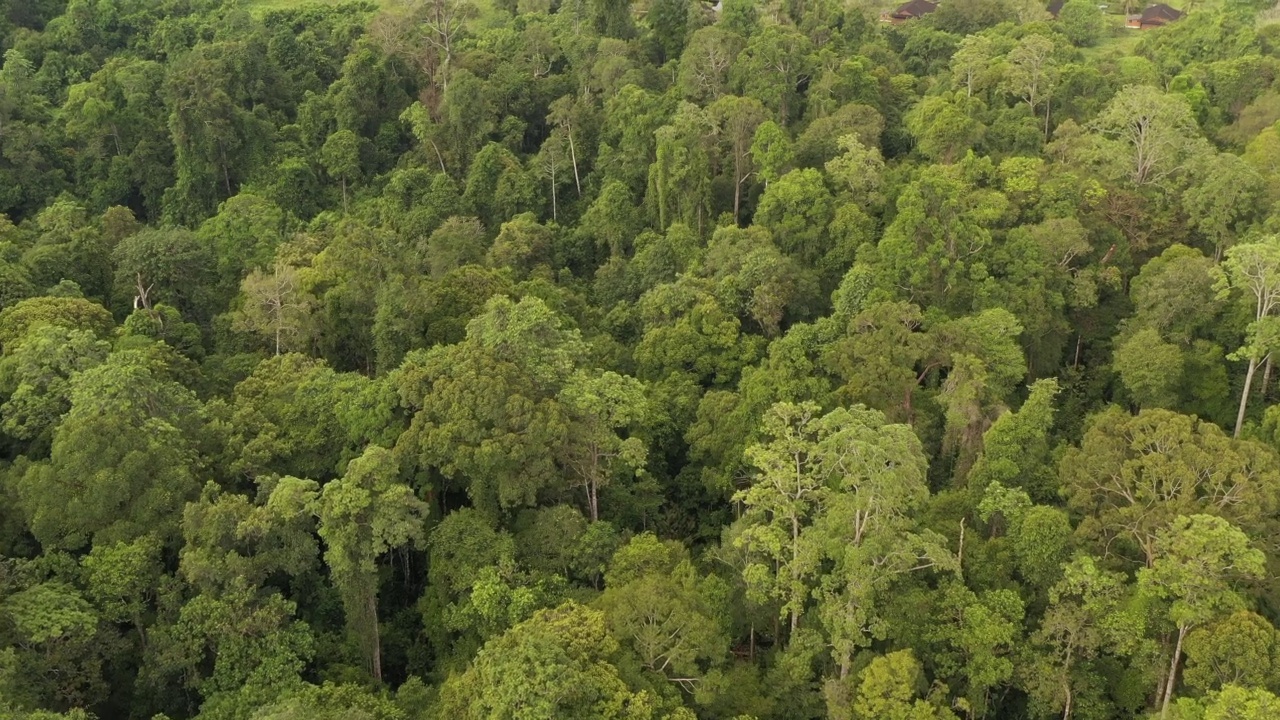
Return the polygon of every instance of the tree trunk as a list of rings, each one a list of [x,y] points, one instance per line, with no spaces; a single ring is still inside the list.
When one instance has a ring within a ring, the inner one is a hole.
[[[1045,141],[1048,142],[1049,140],[1050,111],[1051,105],[1051,97],[1046,99],[1046,108],[1044,128]]]
[[[344,175],[341,181],[342,190],[343,196],[343,204],[344,216],[348,214],[348,194],[346,180]]]
[[[1264,367],[1264,375],[1260,395],[1265,403],[1269,387],[1269,384],[1272,372],[1272,356],[1268,353]]]
[[[576,152],[572,134],[572,129],[570,125],[567,129],[568,138],[571,154],[571,159],[574,171],[575,184],[579,197],[581,197],[581,188],[578,165],[576,159]]]
[[[229,178],[229,171],[224,142],[219,138],[219,150],[224,178],[224,184],[227,197],[231,197],[231,190]]]
[[[797,579],[798,545],[798,537],[800,533],[799,520],[797,516],[793,513],[791,517],[792,527],[792,559],[791,574],[793,583]],[[798,627],[798,608],[793,604],[790,616],[790,629],[792,636]]]
[[[1067,651],[1067,655],[1065,659],[1063,671],[1064,709],[1063,720],[1069,720],[1071,715],[1073,702],[1073,696],[1070,679],[1070,675],[1073,646],[1069,645]]]
[[[380,685],[382,681],[382,672],[380,652],[380,632],[378,623],[377,600],[375,592],[367,591],[367,599],[369,616],[371,621],[372,643],[372,651],[371,656],[373,676]]]
[[[551,174],[551,189],[553,204],[553,221],[558,219],[557,196],[554,169]]]
[[[1160,716],[1162,720],[1167,717],[1167,712],[1175,686],[1182,645],[1188,628],[1185,626],[1180,625],[1178,629],[1178,635],[1169,670],[1162,701]]]
[[[132,619],[139,636],[142,648],[145,650],[147,647],[147,636],[142,619],[139,613],[134,613]]]
[[[733,215],[735,226],[740,222],[740,205],[741,187],[743,180],[741,172],[741,153],[735,152],[735,162],[734,175],[735,179]]]
[[[1257,368],[1258,362],[1256,357],[1251,357],[1247,371],[1238,411],[1233,437],[1238,439],[1240,435],[1246,412],[1248,398],[1250,391],[1253,378]]]

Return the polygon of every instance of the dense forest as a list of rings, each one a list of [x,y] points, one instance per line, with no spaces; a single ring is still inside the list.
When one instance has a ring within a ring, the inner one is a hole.
[[[1163,27],[1128,29],[1138,3],[948,0],[909,20],[873,0],[402,0],[0,0],[0,719],[265,720],[678,720],[1277,719],[1280,709],[1280,10],[1246,0],[1185,1]]]

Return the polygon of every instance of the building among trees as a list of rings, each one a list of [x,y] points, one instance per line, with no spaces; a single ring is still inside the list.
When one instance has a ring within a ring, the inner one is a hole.
[[[1126,23],[1127,28],[1144,30],[1163,26],[1169,23],[1177,21],[1183,17],[1184,13],[1168,5],[1161,3],[1157,3],[1146,8],[1141,14],[1129,16]]]
[[[927,0],[910,0],[889,13],[882,15],[882,21],[898,24],[921,17],[937,10],[938,4]]]

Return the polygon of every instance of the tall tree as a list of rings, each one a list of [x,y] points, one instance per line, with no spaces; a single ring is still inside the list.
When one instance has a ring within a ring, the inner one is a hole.
[[[747,586],[758,602],[778,601],[782,617],[789,618],[791,632],[795,633],[812,591],[811,576],[816,560],[807,549],[801,534],[812,524],[829,492],[818,446],[829,428],[818,415],[819,407],[811,403],[779,403],[770,408],[761,422],[762,442],[747,448],[746,457],[758,474],[749,488],[735,492],[734,501],[745,505],[745,528],[735,541],[737,545],[755,554],[757,558],[743,570]]]
[[[1270,235],[1261,241],[1240,245],[1228,251],[1225,265],[1231,286],[1252,297],[1254,307],[1253,320],[1248,329],[1245,344],[1236,353],[1237,358],[1249,360],[1236,419],[1234,434],[1238,438],[1243,428],[1248,399],[1256,370],[1261,362],[1268,361],[1274,349],[1280,345],[1280,328],[1273,314],[1280,302],[1280,236]]]
[[[1069,448],[1060,460],[1060,475],[1069,507],[1085,513],[1077,532],[1117,551],[1124,547],[1113,540],[1124,539],[1137,554],[1136,558],[1149,568],[1159,556],[1159,535],[1178,515],[1219,514],[1247,527],[1254,527],[1270,511],[1273,489],[1280,477],[1273,452],[1250,440],[1232,440],[1216,425],[1165,410],[1144,410],[1134,417],[1114,406],[1090,419],[1079,448]]]
[[[732,167],[733,215],[735,222],[741,221],[741,202],[743,187],[752,174],[751,148],[757,127],[767,119],[767,111],[756,99],[724,96],[709,107],[720,135],[722,145],[729,158]]]
[[[398,482],[399,466],[390,450],[370,445],[362,456],[352,461],[341,478],[326,484],[316,503],[316,513],[319,519],[318,530],[326,545],[325,558],[333,580],[342,598],[348,626],[365,656],[375,681],[382,682],[382,658],[377,604],[378,584],[377,560],[386,553],[404,546],[424,542],[423,523],[428,507],[416,498],[411,488]]]
[[[1187,158],[1199,139],[1195,120],[1187,100],[1180,95],[1166,94],[1149,85],[1129,85],[1121,89],[1095,119],[1093,125],[1101,134],[1117,144],[1116,160],[1123,162],[1122,171],[1129,181],[1138,187],[1159,182],[1182,169]]]
[[[1244,532],[1222,518],[1206,515],[1178,516],[1156,537],[1157,558],[1151,566],[1139,572],[1139,586],[1156,596],[1170,601],[1168,616],[1176,628],[1177,637],[1163,687],[1158,694],[1161,717],[1166,717],[1175,690],[1184,641],[1188,632],[1219,615],[1239,608],[1242,602],[1231,583],[1237,578],[1257,578],[1263,575],[1265,563],[1264,553],[1252,547]]]
[[[644,472],[647,450],[644,441],[632,435],[647,422],[649,414],[644,385],[637,380],[611,372],[592,374],[579,371],[567,381],[558,398],[568,411],[569,425],[562,460],[585,491],[590,521],[595,523],[600,517],[600,490],[616,478]]]
[[[339,130],[329,136],[321,149],[321,157],[329,176],[339,178],[341,185],[343,214],[348,213],[348,183],[356,178],[360,169],[360,138],[350,130]]]

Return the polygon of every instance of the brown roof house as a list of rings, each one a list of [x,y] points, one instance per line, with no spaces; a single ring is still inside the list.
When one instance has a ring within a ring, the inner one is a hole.
[[[1132,15],[1127,18],[1126,27],[1133,29],[1139,29],[1144,30],[1159,27],[1178,20],[1183,17],[1184,13],[1163,3],[1158,3],[1147,7],[1140,15]]]
[[[910,0],[893,11],[882,15],[882,21],[898,24],[924,16],[935,11],[938,7],[937,3],[926,0]]]

